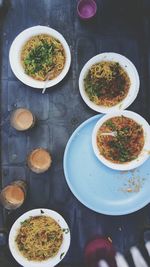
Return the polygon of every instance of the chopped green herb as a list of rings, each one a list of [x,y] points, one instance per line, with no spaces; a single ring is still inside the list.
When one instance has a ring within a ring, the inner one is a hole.
[[[69,233],[69,228],[65,228],[67,229],[63,229],[63,232],[65,232],[65,234]]]
[[[26,220],[22,222],[19,224],[23,225],[27,223],[29,221]]]
[[[62,259],[63,255],[64,257],[65,252],[63,252],[62,254],[61,252],[60,259]]]
[[[45,41],[43,41],[42,44],[39,45],[30,51],[26,58],[24,60],[25,69],[26,73],[30,75],[30,74],[34,74],[45,68],[45,66],[49,68],[50,71],[51,67],[52,65],[53,67],[54,44],[49,44]]]
[[[115,131],[116,129],[116,127],[114,123],[110,120],[109,119],[106,123],[105,122],[106,126],[110,127],[111,130]]]

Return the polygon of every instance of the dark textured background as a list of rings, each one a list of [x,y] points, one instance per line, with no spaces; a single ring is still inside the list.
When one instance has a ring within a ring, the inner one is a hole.
[[[81,68],[92,56],[102,52],[118,52],[128,57],[136,66],[140,75],[141,87],[137,98],[130,108],[143,116],[150,122],[150,107],[149,103],[150,97],[150,2],[142,0],[97,0],[98,10],[96,18],[89,22],[84,22],[79,19],[76,12],[77,0],[6,0],[0,14],[1,47],[1,60],[0,64],[1,78],[1,168],[1,186],[3,187],[12,181],[21,178],[26,180],[28,184],[28,196],[25,205],[20,209],[10,214],[0,209],[0,226],[3,232],[5,227],[8,232],[14,220],[21,214],[29,209],[41,207],[53,209],[63,215],[70,227],[72,239],[70,249],[63,262],[72,266],[83,266],[83,249],[87,241],[95,235],[111,236],[116,249],[124,253],[133,245],[138,243],[143,228],[150,223],[150,205],[131,215],[121,216],[108,216],[96,213],[83,206],[71,193],[66,183],[62,165],[64,149],[70,136],[79,124],[96,113],[89,109],[81,99],[78,88],[78,79]],[[72,60],[70,71],[64,80],[53,88],[48,89],[44,95],[37,89],[33,89],[23,84],[15,77],[11,71],[8,59],[8,54],[11,43],[18,33],[27,28],[36,25],[44,25],[52,27],[63,34],[71,48]],[[34,174],[26,167],[26,156],[32,149],[40,146],[48,149],[52,152],[53,164],[49,171],[41,175]],[[11,111],[18,107],[26,107],[31,109],[38,118],[37,126],[26,133],[19,133],[10,127],[9,119]],[[0,255],[0,259],[7,261],[6,266],[18,266],[9,253],[7,247],[3,246]]]

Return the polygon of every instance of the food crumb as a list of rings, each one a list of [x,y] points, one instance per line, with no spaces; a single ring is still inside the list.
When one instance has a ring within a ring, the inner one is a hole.
[[[122,231],[122,228],[120,227],[117,229],[120,231]]]
[[[132,177],[128,179],[128,182],[127,180],[125,184],[124,182],[124,186],[121,189],[122,192],[133,193],[135,193],[136,191],[136,193],[140,191],[144,183],[145,179],[146,178],[142,178],[136,175],[133,175]]]
[[[128,192],[132,192],[132,188],[128,188],[127,191]]]

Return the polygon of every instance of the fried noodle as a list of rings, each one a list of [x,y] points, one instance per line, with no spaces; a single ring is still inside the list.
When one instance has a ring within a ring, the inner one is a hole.
[[[39,80],[43,81],[47,79],[47,77],[51,80],[58,76],[62,71],[64,67],[65,63],[65,52],[63,47],[60,41],[49,35],[45,34],[41,34],[41,35],[34,36],[26,42],[21,52],[21,61],[26,74],[37,80]]]
[[[99,129],[97,135],[97,144],[100,154],[102,155],[108,160],[115,163],[124,163],[129,162],[137,158],[141,152],[143,148],[144,144],[144,132],[142,126],[138,124],[138,123],[131,119],[123,116],[117,116],[119,117],[114,117],[108,120],[104,123],[102,125]],[[106,132],[107,133],[113,132],[115,131],[116,132],[116,136],[107,135]],[[106,135],[103,135],[104,132]]]
[[[92,65],[87,74],[84,80],[84,84],[85,90],[90,100],[96,104],[96,105],[100,105],[104,106],[109,107],[113,106],[119,103],[127,96],[129,89],[130,85],[130,81],[129,77],[127,73],[121,66],[118,62],[108,61],[103,61],[96,64]]]
[[[23,255],[23,256],[29,260],[38,261],[46,260],[47,259],[51,257],[54,257],[58,252],[62,243],[63,239],[63,232],[61,228],[57,222],[53,219],[51,217],[43,216],[34,216],[36,217],[31,217],[23,222],[22,223],[16,238],[16,243],[19,250]]]

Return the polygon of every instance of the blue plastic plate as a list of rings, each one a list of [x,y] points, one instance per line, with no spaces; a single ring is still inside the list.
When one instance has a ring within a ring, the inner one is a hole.
[[[146,205],[150,202],[150,158],[140,167],[134,170],[125,172],[112,170],[101,163],[96,157],[93,151],[91,140],[92,132],[95,125],[102,115],[96,115],[83,123],[76,129],[70,138],[66,147],[64,155],[64,171],[67,182],[72,192],[82,204],[97,212],[109,215],[119,215],[128,214],[138,210]]]

